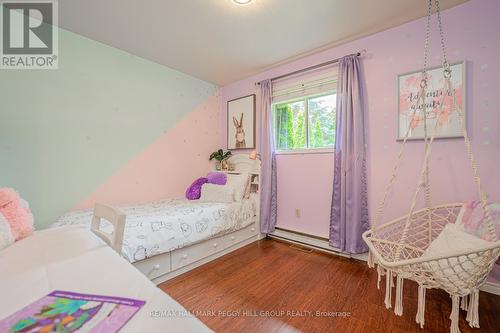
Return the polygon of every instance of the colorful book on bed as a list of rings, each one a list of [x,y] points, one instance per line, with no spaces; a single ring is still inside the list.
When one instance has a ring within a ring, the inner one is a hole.
[[[6,318],[0,321],[0,332],[25,333],[38,332],[36,333],[63,332],[112,333],[117,332],[126,324],[145,303],[144,301],[118,297],[83,294],[61,291],[55,291],[34,302]]]

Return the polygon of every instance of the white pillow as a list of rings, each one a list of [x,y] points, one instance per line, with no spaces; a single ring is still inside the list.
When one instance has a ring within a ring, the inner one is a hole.
[[[13,244],[15,240],[13,235],[9,224],[1,212],[0,215],[0,250],[2,250]]]
[[[250,178],[248,173],[243,173],[241,174],[228,174],[227,177],[227,181],[226,185],[230,186],[234,188],[234,201],[240,202],[245,196],[247,189],[248,185],[249,187]]]
[[[230,203],[234,202],[234,190],[232,186],[224,185],[220,185],[208,183],[204,183],[201,189],[201,195],[199,200],[203,202],[215,202]]]
[[[460,227],[449,222],[443,229],[439,235],[429,246],[423,254],[424,258],[451,254],[469,251],[480,250],[492,243],[486,241],[462,231]],[[468,280],[473,272],[471,270],[475,267],[474,263],[481,264],[482,258],[478,256],[471,258],[464,256],[455,257],[428,262],[427,267],[438,280],[450,283],[450,281],[459,281]]]

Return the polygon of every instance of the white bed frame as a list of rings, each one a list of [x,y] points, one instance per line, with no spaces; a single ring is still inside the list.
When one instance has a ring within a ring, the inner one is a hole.
[[[155,283],[158,284],[184,273],[260,239],[266,235],[260,233],[260,223],[259,219],[260,211],[259,204],[257,204],[256,216],[251,224],[243,228],[221,236],[208,239],[192,245],[184,247],[133,263],[135,267]],[[121,253],[125,220],[125,214],[116,208],[96,203],[91,227],[92,231],[118,252]],[[247,173],[251,175],[250,191],[259,195],[260,183],[260,160],[251,160],[247,154],[236,154],[229,159],[230,164],[234,167],[234,171],[221,171],[227,173],[236,174]],[[100,223],[101,217],[111,222],[114,228],[113,234],[106,234],[100,230]]]

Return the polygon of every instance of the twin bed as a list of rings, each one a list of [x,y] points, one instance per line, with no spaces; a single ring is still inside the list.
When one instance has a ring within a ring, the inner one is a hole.
[[[116,214],[124,216],[125,226],[121,244],[112,244],[121,255],[155,283],[160,283],[234,250],[260,238],[259,225],[259,181],[260,161],[251,159],[246,155],[236,155],[229,159],[235,170],[229,173],[249,175],[249,196],[240,201],[230,202],[202,202],[198,200],[168,200],[136,205],[118,206],[113,208]],[[89,229],[96,209],[80,211],[67,213],[57,220],[53,227],[70,226],[77,226]],[[94,226],[94,232],[112,236],[113,230],[112,221],[104,220]]]
[[[126,215],[126,224],[123,242],[122,254],[129,262],[133,263],[200,242],[200,241],[243,228],[251,223],[254,213],[250,199],[246,199],[240,202],[229,203],[207,202],[200,202],[184,200],[168,200],[137,205],[121,206],[117,207]],[[78,226],[89,227],[94,213],[94,209],[65,214],[52,226],[56,227],[73,225]],[[102,232],[111,233],[113,228],[109,222],[103,221],[101,228]]]

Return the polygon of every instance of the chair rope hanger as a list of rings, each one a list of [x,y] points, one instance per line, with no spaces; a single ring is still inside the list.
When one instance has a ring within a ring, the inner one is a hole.
[[[463,134],[465,151],[472,168],[473,179],[477,188],[486,226],[491,241],[481,241],[481,245],[460,244],[454,249],[438,254],[427,254],[426,251],[447,225],[455,223],[463,203],[454,203],[432,206],[431,195],[429,159],[436,133],[438,122],[429,130],[427,123],[427,107],[425,100],[428,84],[427,71],[433,0],[428,0],[428,10],[424,51],[424,62],[419,94],[413,109],[412,119],[417,113],[419,109],[422,114],[424,134],[424,158],[408,214],[385,223],[380,224],[389,194],[395,183],[403,158],[406,143],[411,131],[410,122],[398,153],[396,162],[370,229],[362,235],[369,248],[368,264],[372,269],[376,264],[378,275],[377,288],[380,288],[381,276],[386,275],[385,307],[391,309],[392,291],[396,277],[395,303],[394,310],[395,314],[401,316],[403,312],[402,302],[403,284],[404,279],[415,281],[418,285],[418,303],[416,321],[423,329],[424,321],[426,289],[439,288],[449,293],[452,300],[450,333],[459,333],[459,309],[467,310],[467,321],[471,327],[479,327],[478,303],[479,299],[479,288],[486,280],[500,254],[500,243],[497,239],[496,233],[488,203],[488,196],[483,188],[465,124],[463,112],[458,106],[456,95],[451,81],[452,73],[446,54],[446,47],[441,17],[439,0],[434,0],[441,44],[443,76],[444,82],[442,99],[436,111],[435,117],[443,113],[445,97],[451,97],[453,112],[457,112]],[[423,190],[424,208],[417,210],[416,205]]]

